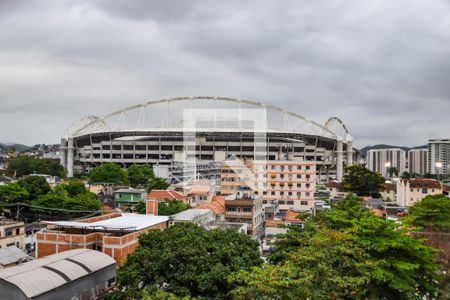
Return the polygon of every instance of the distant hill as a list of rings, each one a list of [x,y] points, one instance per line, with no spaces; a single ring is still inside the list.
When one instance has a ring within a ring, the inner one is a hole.
[[[22,144],[10,143],[0,143],[0,153],[7,153],[11,148],[15,148],[17,152],[23,152],[28,150],[32,148],[30,147]]]
[[[367,157],[367,153],[369,150],[373,150],[391,148],[400,148],[406,151],[407,151],[411,148],[403,146],[396,146],[384,144],[378,144],[376,145],[370,145],[363,147],[365,148],[360,149],[360,154],[361,158],[365,158]],[[419,147],[414,147],[417,148]]]

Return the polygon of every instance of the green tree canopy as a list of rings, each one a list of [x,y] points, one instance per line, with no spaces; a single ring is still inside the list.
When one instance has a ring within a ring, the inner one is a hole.
[[[343,186],[345,191],[354,193],[359,196],[366,196],[381,197],[380,193],[384,188],[385,179],[379,173],[373,172],[360,165],[353,165],[345,167],[345,174],[343,180]]]
[[[38,198],[39,196],[47,194],[51,189],[45,178],[41,176],[29,176],[17,182],[19,185],[26,189],[29,194],[30,199],[32,200]]]
[[[406,223],[417,226],[437,231],[450,231],[450,199],[444,195],[429,195],[424,198],[420,201],[414,204],[410,209],[410,213],[405,219]]]
[[[124,185],[129,184],[127,171],[123,169],[118,165],[114,163],[108,162],[94,168],[89,175],[89,183],[93,184],[100,183],[117,184]]]
[[[158,203],[158,214],[160,215],[164,215],[166,216],[176,214],[183,211],[191,208],[191,206],[190,205],[183,202],[175,199],[171,200],[166,199],[162,202]]]
[[[67,192],[70,197],[75,197],[79,195],[87,193],[89,191],[87,191],[84,183],[80,181],[76,180],[70,180],[62,185],[62,186]]]
[[[129,255],[126,264],[118,271],[117,282],[118,288],[113,298],[118,299],[138,299],[145,293],[155,295],[162,289],[167,293],[171,293],[179,297],[189,297],[223,299],[227,298],[232,286],[226,280],[228,275],[239,270],[248,270],[253,266],[257,266],[262,263],[258,249],[258,242],[245,235],[232,230],[223,231],[218,229],[208,231],[196,225],[189,223],[184,223],[172,226],[162,231],[155,230],[139,237],[139,245],[135,251]]]
[[[408,232],[397,223],[377,217],[368,209],[361,207],[361,198],[350,195],[330,210],[323,211],[308,221],[305,229],[290,229],[285,241],[279,241],[277,250],[271,258],[274,265],[261,269],[254,269],[254,275],[242,273],[229,278],[240,286],[232,292],[237,297],[242,299],[253,294],[272,299],[295,299],[308,297],[312,299],[420,299],[436,297],[439,285],[438,265],[433,261],[437,251],[424,245],[422,240],[411,237]],[[291,294],[284,295],[279,282],[283,277],[287,280],[285,284],[291,288]],[[271,281],[273,272],[280,272]],[[320,278],[322,283],[315,282],[316,278]],[[333,254],[342,260],[332,258]],[[244,275],[250,276],[247,280]],[[319,277],[325,274],[325,278]]]
[[[132,187],[140,188],[145,186],[148,182],[149,180],[153,180],[155,177],[155,175],[151,166],[147,165],[132,165],[127,169],[128,173],[129,181]]]
[[[39,159],[24,155],[20,155],[11,159],[9,162],[7,170],[9,174],[14,174],[15,172],[17,176],[20,177],[35,173],[39,174],[43,174],[61,177],[65,176],[64,168],[60,165],[58,160],[48,159]]]
[[[29,194],[27,190],[20,185],[16,183],[9,183],[11,184],[0,185],[0,203],[11,203],[28,202],[29,200]]]
[[[148,181],[146,188],[148,192],[151,192],[153,189],[158,190],[163,190],[168,188],[169,186],[169,185],[165,180],[165,179],[158,177],[154,177]]]
[[[395,175],[396,176],[398,176],[399,172],[399,171],[396,167],[392,166],[390,167],[389,167],[387,171],[388,171],[389,176],[392,177]]]

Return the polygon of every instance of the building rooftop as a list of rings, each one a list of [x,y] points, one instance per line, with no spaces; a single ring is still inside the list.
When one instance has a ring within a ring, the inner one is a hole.
[[[211,210],[216,214],[224,214],[225,212],[225,197],[223,196],[214,196],[212,201],[210,202],[212,203],[204,203],[197,205],[197,208],[202,209],[207,209]]]
[[[162,201],[166,199],[171,200],[175,199],[177,200],[181,200],[185,199],[185,195],[177,191],[173,190],[153,190],[148,194],[148,198],[151,199],[157,199]]]
[[[203,209],[195,208],[193,209],[189,209],[181,212],[174,215],[170,216],[170,220],[179,221],[189,221],[194,219],[199,216],[209,213],[210,213],[211,210],[207,209]]]
[[[21,225],[25,224],[24,223],[23,221],[19,221],[11,219],[8,219],[2,216],[0,216],[0,225],[9,225],[18,223],[16,224]]]
[[[139,194],[144,193],[147,191],[144,189],[136,189],[131,188],[127,189],[119,189],[113,192],[116,193],[126,193]]]
[[[89,223],[80,222],[76,221],[47,221],[46,223],[64,227],[82,228],[86,228],[98,230],[123,230],[136,231],[144,229],[155,225],[164,222],[168,221],[169,217],[167,216],[161,216],[147,215],[128,213],[123,213],[121,216],[95,222]]]
[[[0,182],[12,182],[13,180],[12,178],[2,175],[0,175]]]
[[[26,254],[21,250],[15,246],[9,246],[0,250],[0,265],[4,265],[3,266],[18,262],[28,258],[28,255]]]
[[[409,182],[410,188],[438,188],[436,189],[442,188],[442,187],[441,183],[437,180],[433,179],[419,178],[415,178],[413,179],[401,179],[401,183],[405,183],[405,184]]]
[[[33,298],[60,287],[96,271],[115,264],[115,260],[109,256],[98,251],[87,249],[75,249],[62,252],[6,269],[0,270],[0,279],[8,282],[18,287],[29,298]]]

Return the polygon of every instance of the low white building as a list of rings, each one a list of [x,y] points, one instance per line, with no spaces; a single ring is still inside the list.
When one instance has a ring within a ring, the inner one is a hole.
[[[199,209],[193,208],[195,209],[189,209],[176,214],[169,217],[169,226],[177,224],[177,223],[188,222],[196,224],[200,226],[203,226],[210,222],[215,220],[215,216],[213,211],[208,209]]]
[[[415,179],[402,179],[397,181],[397,196],[396,201],[397,205],[407,207],[414,205],[416,202],[420,201],[425,197],[429,195],[435,195],[443,193],[443,189],[442,185],[438,180],[430,179],[417,178]]]

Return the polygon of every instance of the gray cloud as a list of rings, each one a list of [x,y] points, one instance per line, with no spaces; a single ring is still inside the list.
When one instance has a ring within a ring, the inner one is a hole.
[[[436,0],[366,1],[288,1],[147,1],[141,0],[49,1],[0,1],[0,141],[28,143],[57,142],[64,129],[74,120],[86,115],[102,115],[122,107],[154,99],[184,95],[216,95],[252,99],[286,108],[322,123],[330,116],[338,116],[346,122],[358,146],[379,143],[411,145],[425,144],[428,138],[448,137],[450,102],[450,2]]]

